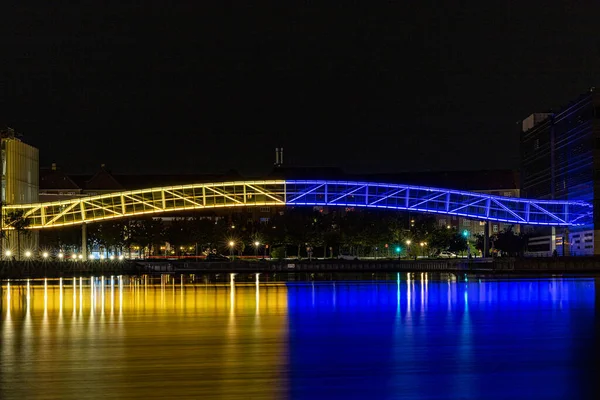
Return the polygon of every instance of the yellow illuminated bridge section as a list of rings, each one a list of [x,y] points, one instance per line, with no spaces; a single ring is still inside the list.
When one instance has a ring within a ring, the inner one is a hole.
[[[593,207],[589,202],[577,200],[535,200],[498,196],[482,193],[409,185],[350,181],[304,180],[257,180],[183,185],[119,192],[55,202],[3,206],[4,216],[15,215],[14,211],[21,210],[30,223],[28,228],[37,229],[79,224],[117,218],[178,211],[233,207],[266,206],[336,206],[378,208],[459,216],[474,219],[529,225],[564,226],[582,226],[592,223]],[[16,219],[9,219],[4,227],[10,230]]]
[[[8,206],[4,207],[2,212],[6,215],[15,209],[24,209],[24,217],[30,219],[30,228],[36,229],[78,224],[139,215],[202,209],[248,206],[266,206],[285,205],[285,181],[274,180],[270,181],[248,181],[196,184],[181,186],[163,187],[113,193],[54,202]],[[5,228],[10,228],[10,224],[6,224]]]

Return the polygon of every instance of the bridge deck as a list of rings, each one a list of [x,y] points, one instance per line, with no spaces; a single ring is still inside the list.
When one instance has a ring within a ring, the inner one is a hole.
[[[379,208],[461,216],[476,219],[529,225],[578,226],[590,224],[592,220],[592,205],[584,201],[556,201],[534,200],[497,196],[473,192],[408,185],[356,182],[315,180],[265,180],[209,183],[153,188],[131,191],[126,191],[55,202],[3,206],[3,217],[16,210],[23,210],[23,216],[30,220],[30,229],[39,229],[141,215],[200,209],[233,207],[301,205],[312,206],[333,206]],[[12,229],[11,222],[5,224],[4,228]]]

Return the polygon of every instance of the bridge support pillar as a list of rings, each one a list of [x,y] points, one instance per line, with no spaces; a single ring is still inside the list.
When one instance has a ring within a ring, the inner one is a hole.
[[[82,244],[81,253],[84,261],[88,260],[87,247],[87,224],[84,222],[82,225]]]
[[[571,247],[570,239],[570,235],[569,228],[565,226],[563,237],[563,256],[569,256],[571,255],[571,251],[570,247]]]
[[[489,257],[490,246],[489,245],[489,221],[485,221],[484,227],[484,231],[483,240],[484,241],[483,246],[483,252],[482,256],[485,257]]]

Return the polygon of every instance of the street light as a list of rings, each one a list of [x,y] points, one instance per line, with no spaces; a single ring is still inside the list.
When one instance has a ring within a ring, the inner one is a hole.
[[[260,242],[259,241],[255,241],[254,243],[255,249],[255,258],[258,258],[258,249],[260,245]]]
[[[10,257],[12,254],[11,250],[6,250],[5,253],[6,257]]]
[[[49,255],[48,252],[43,252],[42,255],[43,258],[46,259],[47,259]]]
[[[61,259],[63,259],[64,256],[62,252],[59,252],[58,254],[58,258]]]
[[[235,244],[235,242],[233,241],[229,241],[230,252],[230,256],[233,257],[233,251]]]
[[[410,256],[410,244],[412,243],[411,240],[406,240],[405,242],[407,246],[406,252],[407,254],[407,258],[411,257]]]
[[[24,253],[25,257],[29,258],[31,255],[31,251],[28,250]]]

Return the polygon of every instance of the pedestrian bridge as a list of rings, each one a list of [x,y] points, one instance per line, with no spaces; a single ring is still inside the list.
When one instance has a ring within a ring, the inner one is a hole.
[[[528,225],[575,226],[590,224],[592,220],[592,205],[584,201],[554,201],[511,198],[480,193],[409,185],[376,183],[371,182],[313,180],[261,180],[194,184],[118,192],[54,202],[4,206],[2,212],[5,217],[16,210],[23,210],[23,217],[29,220],[31,229],[40,229],[120,218],[179,211],[233,207],[266,206],[331,206],[377,208],[459,216],[475,219]],[[4,221],[4,228],[11,229],[15,221]]]

